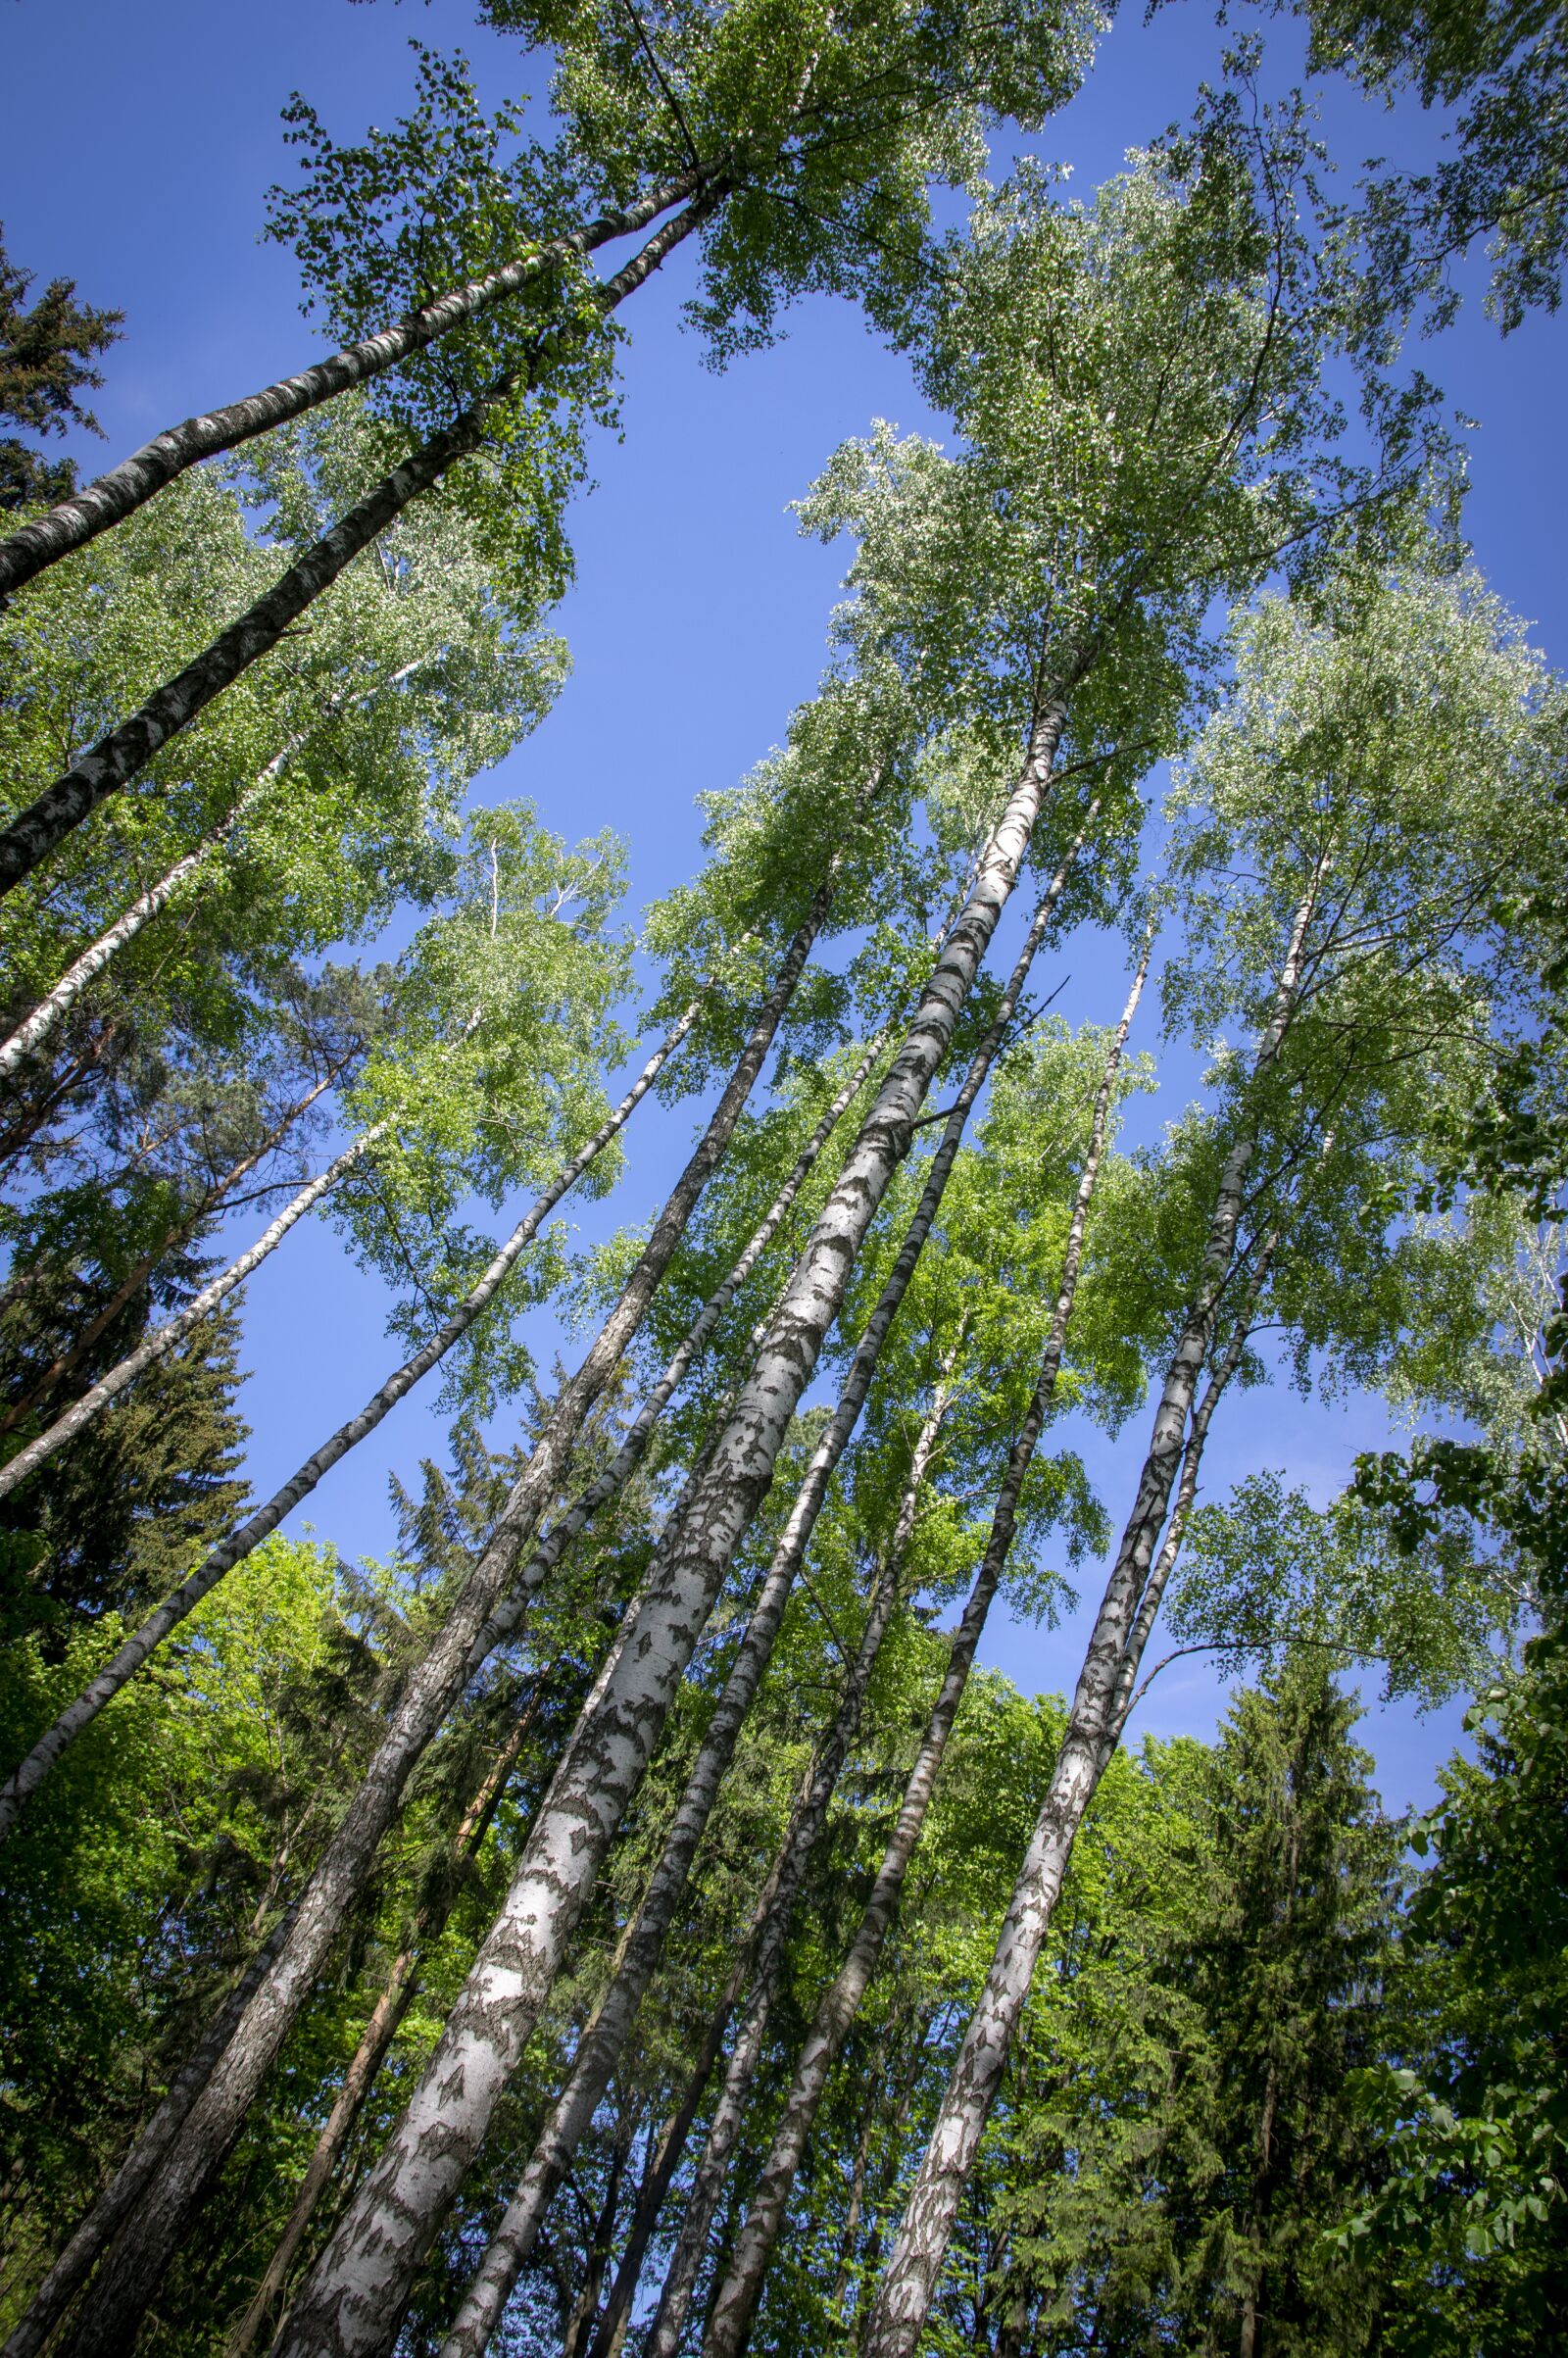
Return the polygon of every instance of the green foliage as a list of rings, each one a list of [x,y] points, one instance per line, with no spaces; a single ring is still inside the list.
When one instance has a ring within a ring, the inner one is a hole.
[[[92,361],[117,341],[123,319],[122,312],[94,310],[76,303],[74,280],[56,277],[28,307],[35,274],[13,263],[6,254],[0,230],[0,417],[39,436],[64,435],[69,423],[99,432],[97,421],[76,397],[83,388],[97,389],[104,380]],[[0,513],[57,502],[75,488],[75,467],[70,459],[49,461],[12,434],[0,439]]]
[[[1412,1846],[1427,1863],[1401,1940],[1401,1982],[1388,2056],[1359,2076],[1355,2093],[1379,2142],[1366,2197],[1341,2232],[1342,2245],[1389,2278],[1399,2323],[1396,2347],[1422,2353],[1529,2352],[1549,2338],[1565,2300],[1563,2222],[1568,2193],[1568,2086],[1562,2055],[1568,1919],[1568,1649],[1558,1621],[1526,1647],[1521,1671],[1487,1692],[1468,1719],[1477,1754],[1449,1764],[1441,1802],[1412,1830]]]

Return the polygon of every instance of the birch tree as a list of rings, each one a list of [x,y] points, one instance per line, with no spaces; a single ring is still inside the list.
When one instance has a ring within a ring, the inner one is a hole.
[[[1492,963],[1507,1015],[1508,958],[1488,893],[1502,830],[1532,834],[1543,811],[1530,790],[1528,709],[1499,686],[1490,630],[1463,655],[1438,637],[1423,665],[1416,623],[1395,695],[1368,703],[1368,675],[1396,688],[1376,651],[1393,609],[1351,590],[1341,634],[1304,627],[1289,607],[1271,602],[1239,626],[1236,701],[1213,721],[1178,796],[1177,870],[1188,878],[1192,957],[1173,970],[1171,1004],[1208,1019],[1246,1005],[1245,975],[1270,930],[1285,945],[1256,1052],[1216,1184],[1201,1272],[1162,1388],[1143,1473],[1086,1656],[1063,1744],[979,2004],[964,2039],[868,2325],[865,2348],[877,2358],[914,2348],[1082,1815],[1114,1744],[1152,1613],[1159,1532],[1169,1510],[1218,1306],[1233,1273],[1276,1256],[1265,1182],[1271,1154],[1290,1212],[1293,1251],[1265,1279],[1277,1310],[1310,1348],[1335,1344],[1352,1368],[1392,1304],[1384,1286],[1346,1294],[1346,1253],[1313,1251],[1312,1221],[1337,1202],[1343,1234],[1348,1124],[1362,1153],[1378,1138],[1389,1172],[1406,1186],[1432,1137],[1431,1108],[1452,1090],[1454,1042],[1486,1015],[1476,976]],[[1449,727],[1481,681],[1498,699],[1495,759],[1475,771]],[[1408,1269],[1397,1241],[1375,1229],[1364,1247],[1375,1270]],[[1271,1149],[1262,1127],[1282,1080],[1297,1100]],[[1253,1238],[1239,1260],[1244,1205]],[[1336,1283],[1323,1290],[1311,1274],[1328,1266]],[[1363,780],[1375,763],[1376,806]]]
[[[871,768],[832,782],[845,822],[840,843],[823,863],[803,918],[792,895],[772,913],[782,954],[721,1096],[612,1310],[578,1368],[558,1396],[484,1551],[461,1591],[438,1638],[407,1688],[374,1760],[312,1881],[273,1971],[258,1990],[183,2133],[179,2150],[170,2156],[105,2267],[91,2321],[76,2332],[123,2333],[125,2316],[138,2316],[180,2234],[180,2220],[204,2197],[270,2062],[278,2050],[397,1811],[407,1776],[497,1635],[493,1629],[473,1655],[564,1474],[583,1420],[613,1375],[760,1071],[835,895],[847,855],[867,850],[857,829],[882,778],[880,743]]]

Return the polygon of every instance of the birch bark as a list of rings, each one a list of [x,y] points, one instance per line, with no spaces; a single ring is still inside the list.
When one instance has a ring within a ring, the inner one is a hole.
[[[74,1370],[156,1268],[209,1217],[282,1141],[294,1124],[340,1077],[350,1059],[344,1058],[332,1064],[307,1094],[294,1104],[257,1145],[211,1185],[184,1217],[169,1228],[153,1250],[140,1256],[106,1302],[34,1383],[30,1391],[0,1414],[0,1438],[10,1432]]]
[[[864,1235],[901,1156],[1020,866],[1049,780],[1065,714],[1059,695],[1043,707],[1031,734],[1028,761],[993,837],[970,898],[934,968],[918,1009],[781,1300],[760,1352],[670,1548],[653,1575],[581,1716],[499,1918],[482,1947],[423,2079],[297,2302],[276,2358],[384,2351],[394,2337],[409,2286],[464,2177],[556,1975],[565,1942],[647,1761],[735,1551],[765,1492],[790,1419],[811,1374]]]
[[[703,2344],[704,2358],[744,2349],[768,2264],[827,2080],[878,1962],[926,1816],[988,1613],[1010,1552],[1023,1485],[1054,1399],[1082,1263],[1088,1216],[1105,1146],[1119,1066],[1148,969],[1152,938],[1147,941],[1103,1068],[1093,1110],[1089,1144],[1073,1201],[1060,1280],[1034,1394],[1009,1454],[982,1562],[952,1644],[946,1672],[881,1864],[846,1961],[820,2000],[796,2068],[774,2137],[714,2300]]]
[[[133,2221],[122,2231],[71,2344],[72,2358],[95,2358],[125,2348],[177,2243],[207,2195],[254,2096],[300,2010],[396,1815],[406,1779],[467,1681],[473,1646],[559,1484],[584,1420],[612,1375],[680,1242],[694,1206],[726,1146],[776,1034],[833,897],[843,854],[836,851],[802,925],[796,931],[723,1092],[609,1318],[554,1405],[483,1553],[463,1587],[430,1651],[409,1680],[380,1744],[302,1896],[288,1941],[255,1994],[186,2124],[178,2148],[163,2164]],[[868,780],[866,800],[881,780]]]
[[[777,1862],[753,1955],[751,1986],[643,2358],[676,2358],[712,2223],[740,2133],[785,1962],[785,1949],[794,1908],[859,1721],[867,1685],[905,1576],[919,1502],[951,1397],[946,1381],[951,1361],[917,1435],[889,1551],[872,1597],[856,1660],[847,1679],[834,1726],[824,1746],[803,1807],[796,1813]]]
[[[1004,1035],[1038,948],[1098,808],[1097,800],[1039,907],[992,1025],[973,1057],[892,1271],[853,1358],[833,1418],[816,1449],[758,1598],[750,1625],[712,1718],[636,1924],[630,1933],[611,1992],[581,2041],[572,2075],[443,2348],[442,2358],[482,2351],[540,2229],[544,2213],[610,2081],[652,1975],[743,1723],[766,1666],[789,1596],[834,1472],[858,1421],[881,1352],[936,1216],[968,1116]]]
[[[251,783],[224,820],[143,893],[76,958],[55,985],[0,1048],[0,1079],[15,1073],[59,1024],[90,984],[228,841],[246,814],[256,807],[286,762],[291,747],[278,754]]]
[[[148,1335],[47,1428],[0,1467],[0,1499],[6,1497],[38,1466],[80,1432],[155,1361],[165,1356],[267,1259],[292,1228],[368,1154],[389,1125],[382,1120],[359,1135],[323,1169],[302,1187],[247,1250],[238,1255],[171,1318]]]
[[[417,1990],[420,1959],[430,1940],[440,1935],[459,1894],[465,1875],[481,1846],[537,1712],[549,1674],[546,1670],[533,1683],[525,1702],[466,1806],[451,1843],[456,1872],[443,1887],[440,1897],[421,1905],[372,2008],[306,2169],[290,2214],[245,2315],[225,2345],[225,2358],[244,2358],[282,2292],[303,2238],[376,2075]]]
[[[141,895],[76,958],[44,998],[0,1048],[0,1079],[13,1074],[54,1029],[90,985],[139,934],[228,843],[245,818],[257,809],[293,756],[307,743],[309,732],[302,731],[290,740],[245,788],[226,817]],[[359,702],[370,701],[403,683],[419,665],[412,663],[404,665]],[[335,717],[347,700],[337,700],[322,717]]]
[[[986,1984],[954,2066],[886,2272],[870,2311],[864,2358],[909,2358],[920,2340],[958,2205],[1024,2004],[1077,1831],[1115,1741],[1117,1697],[1122,1694],[1124,1656],[1175,1485],[1218,1302],[1234,1264],[1246,1177],[1256,1143],[1245,1121],[1223,1164],[1199,1280],[1162,1387],[1137,1494],[1094,1626],[1055,1767],[1017,1880]],[[1260,1073],[1276,1062],[1298,999],[1307,928],[1315,906],[1319,879],[1315,877],[1297,911],[1253,1072]]]
[[[352,562],[417,497],[434,486],[459,461],[479,447],[492,409],[514,388],[515,375],[506,376],[394,468],[194,660],[56,780],[0,832],[0,896],[12,890],[109,795],[120,790],[168,743],[278,640]],[[606,316],[647,279],[672,249],[713,211],[725,192],[716,182],[663,226],[602,291],[596,307]]]
[[[207,1597],[224,1575],[253,1551],[354,1447],[368,1435],[425,1373],[429,1372],[483,1312],[549,1213],[621,1127],[689,1032],[698,1012],[695,1003],[683,1012],[612,1114],[535,1202],[469,1294],[422,1348],[394,1370],[362,1410],[327,1439],[254,1516],[209,1554],[200,1566],[153,1611],[42,1737],[0,1788],[0,1840],[10,1833],[21,1808],[62,1755],[166,1638]]]
[[[463,321],[479,316],[548,270],[648,226],[661,213],[695,193],[704,174],[693,170],[666,180],[625,210],[606,214],[577,231],[539,246],[300,372],[220,409],[165,430],[102,476],[0,542],[0,598],[8,595],[75,548],[80,547],[128,516],[191,467],[302,415],[400,363]]]

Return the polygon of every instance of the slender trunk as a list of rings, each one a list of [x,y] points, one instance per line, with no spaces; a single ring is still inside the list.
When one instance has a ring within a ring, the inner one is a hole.
[[[1167,1512],[1220,1295],[1231,1273],[1253,1137],[1245,1122],[1223,1164],[1198,1285],[1164,1381],[1139,1487],[1093,1630],[1056,1764],[1013,1891],[987,1981],[956,2059],[868,2324],[865,2358],[908,2358],[920,2339],[958,2205],[1000,2082],[1079,1826],[1115,1741],[1117,1704],[1129,1693],[1126,1651]],[[1254,1071],[1261,1072],[1276,1060],[1298,1002],[1306,933],[1318,891],[1316,879],[1298,908]]]
[[[13,889],[111,794],[121,790],[167,744],[273,646],[356,558],[416,499],[435,486],[457,463],[479,447],[492,409],[516,388],[517,371],[501,378],[453,421],[399,464],[203,652],[0,830],[0,895]],[[640,285],[683,238],[696,229],[723,198],[721,187],[709,189],[658,232],[598,296],[596,310],[605,317]]]
[[[597,2310],[604,2273],[614,2235],[614,2226],[629,2144],[631,2121],[628,2112],[617,2125],[617,2135],[612,2156],[605,2199],[595,2220],[583,2280],[563,2337],[562,2358],[578,2358]]]
[[[1041,904],[996,1019],[974,1057],[892,1272],[855,1354],[830,1425],[819,1442],[760,1590],[749,1627],[705,1738],[653,1880],[604,2005],[579,2045],[573,2073],[444,2346],[443,2358],[482,2350],[538,2234],[545,2211],[602,2096],[653,1973],[743,1723],[768,1660],[789,1596],[835,1468],[856,1428],[885,1341],[934,1220],[970,1108],[1005,1030],[1041,939],[1083,838],[1082,831]]]
[[[294,2259],[366,2098],[417,1990],[419,1961],[430,1940],[441,1934],[461,1891],[465,1875],[482,1844],[543,1697],[546,1674],[541,1673],[465,1811],[451,1843],[457,1873],[447,1880],[438,1898],[421,1905],[375,2001],[312,2154],[288,2219],[245,2315],[226,2344],[225,2358],[244,2358],[284,2289]]]
[[[569,1545],[609,1499],[619,1494],[642,1458],[666,1406],[787,1215],[838,1121],[862,1087],[886,1040],[879,1034],[828,1107],[728,1275],[710,1296],[641,1406],[612,1461],[545,1534],[522,1572],[510,1584],[507,1597],[490,1616],[474,1641],[473,1669],[498,1644],[515,1632],[532,1599]],[[674,1512],[678,1515],[684,1510],[684,1497]]]
[[[171,2257],[208,2194],[252,2100],[311,1990],[397,1813],[406,1780],[469,1677],[473,1644],[559,1485],[587,1414],[606,1388],[644,1316],[706,1184],[727,1144],[796,989],[836,887],[840,852],[798,929],[724,1090],[613,1308],[575,1374],[561,1391],[480,1559],[466,1580],[442,1630],[404,1690],[385,1735],[300,1901],[290,1940],[253,1999],[190,2118],[177,2150],[167,2158],[129,2229],[122,2232],[71,2346],[74,2358],[125,2350]]]
[[[402,362],[461,322],[479,316],[548,270],[648,226],[661,213],[694,193],[704,176],[694,170],[675,176],[627,208],[603,216],[576,231],[525,252],[506,266],[446,295],[302,371],[213,413],[198,416],[163,432],[104,475],[0,542],[0,599],[128,516],[189,467],[314,409]]]
[[[748,1940],[741,1948],[693,2064],[679,2107],[665,2125],[651,2171],[639,2196],[611,2296],[597,2326],[588,2358],[617,2358],[648,2245],[667,2195],[723,2042],[731,2016],[750,1972],[752,1942]],[[754,1913],[752,1935],[760,1929],[759,1915]]]
[[[79,1433],[153,1363],[165,1356],[249,1277],[281,1243],[284,1237],[366,1154],[388,1126],[384,1119],[359,1135],[329,1165],[302,1187],[249,1248],[199,1291],[185,1306],[146,1336],[129,1353],[87,1390],[43,1432],[26,1444],[0,1470],[0,1499],[11,1494],[36,1467]]]
[[[151,886],[82,953],[0,1049],[0,1079],[15,1071],[62,1020],[85,990],[229,841],[244,820],[258,808],[288,762],[308,740],[309,731],[301,731],[282,748],[246,787],[226,816]],[[402,683],[418,665],[410,663],[369,692],[372,698]],[[337,699],[322,717],[334,718],[348,700]]]
[[[141,895],[77,957],[54,986],[0,1048],[0,1079],[17,1071],[58,1025],[89,985],[222,847],[283,768],[291,748],[275,756],[245,791],[226,817]]]
[[[163,2100],[112,2181],[59,2254],[4,2346],[3,2358],[37,2358],[96,2262],[138,2200],[158,2165],[174,2141],[249,2001],[284,1944],[293,1915],[286,1910],[269,1939],[250,1961],[188,2058],[172,2078]]]
[[[198,1204],[168,1230],[155,1248],[141,1256],[102,1307],[35,1381],[24,1398],[10,1405],[0,1417],[0,1438],[15,1429],[34,1406],[71,1374],[164,1258],[188,1240],[199,1227],[284,1138],[291,1127],[338,1079],[347,1059],[335,1063],[304,1098],[295,1104],[257,1146],[204,1192]]]
[[[1065,713],[1058,700],[1040,713],[1024,771],[997,829],[970,901],[934,969],[915,1016],[784,1293],[753,1368],[671,1547],[657,1565],[584,1708],[510,1891],[408,2109],[298,2300],[277,2358],[384,2351],[394,2336],[411,2283],[464,2177],[552,1985],[565,1944],[630,1797],[635,1791],[738,1546],[770,1483],[778,1450],[842,1301],[853,1262],[899,1161],[1020,866],[1047,787]]]
[[[474,1287],[424,1346],[397,1368],[357,1414],[327,1439],[247,1522],[210,1553],[196,1570],[154,1610],[49,1728],[0,1789],[0,1841],[11,1831],[21,1808],[61,1757],[172,1631],[191,1613],[228,1572],[266,1539],[350,1450],[366,1438],[484,1312],[545,1218],[624,1123],[691,1029],[697,1013],[695,1003],[684,1011],[612,1113],[532,1205]]]
[[[1089,1146],[1073,1201],[1060,1281],[1035,1390],[1009,1456],[981,1565],[953,1641],[945,1675],[877,1876],[845,1963],[817,2005],[770,2148],[714,2301],[703,2346],[705,2358],[740,2352],[747,2341],[762,2283],[829,2074],[880,1959],[921,1831],[987,1616],[1010,1551],[1021,1491],[1054,1396],[1081,1266],[1088,1216],[1107,1136],[1119,1066],[1152,954],[1148,939],[1102,1072],[1092,1116]]]
[[[741,2131],[773,2006],[782,1979],[793,1910],[819,1839],[847,1753],[858,1732],[865,1691],[901,1587],[913,1535],[919,1496],[927,1476],[950,1398],[945,1381],[937,1390],[917,1437],[887,1558],[872,1597],[858,1654],[845,1686],[832,1734],[822,1752],[808,1796],[790,1827],[773,1880],[774,1887],[753,1959],[752,1984],[645,2350],[645,2358],[676,2358],[715,2214]]]
[[[758,1690],[833,1468],[854,1428],[877,1355],[863,1341],[832,1425],[818,1446],[710,1722],[643,1902],[619,1948],[610,1989],[580,2039],[571,2073],[443,2346],[443,2358],[482,2352],[538,2235],[546,2211],[612,2078],[654,1974],[747,1712]],[[875,1328],[878,1348],[888,1321]]]
[[[829,2306],[831,2311],[841,2316],[851,2281],[854,2253],[863,2212],[871,2147],[877,2124],[877,2108],[868,2105],[856,2146],[849,2196],[839,2247],[839,2260]],[[879,2080],[885,2067],[885,2060],[879,2053],[876,2072]]]
[[[1135,1691],[1133,1686],[1167,1585],[1183,1544],[1197,1491],[1197,1483],[1209,1424],[1224,1391],[1234,1375],[1247,1344],[1278,1238],[1271,1234],[1259,1252],[1230,1340],[1194,1413],[1184,1451],[1174,1503],[1159,1551],[1140,1598],[1124,1649],[1103,1747],[1101,1775],[1120,1740],[1127,1720],[1149,1682]]]

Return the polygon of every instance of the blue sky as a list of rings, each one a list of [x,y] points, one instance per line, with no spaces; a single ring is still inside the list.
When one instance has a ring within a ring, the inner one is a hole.
[[[612,825],[628,840],[634,905],[688,875],[698,857],[697,792],[730,784],[781,738],[790,709],[815,687],[843,555],[800,540],[786,512],[838,442],[878,416],[942,436],[906,374],[847,305],[814,301],[791,316],[783,341],[715,376],[678,320],[687,269],[681,258],[628,309],[623,439],[597,452],[598,487],[573,518],[579,576],[560,617],[575,658],[572,677],[551,720],[481,787],[485,796],[530,794],[549,822],[570,836]],[[300,316],[293,258],[259,241],[266,186],[289,173],[278,110],[297,86],[343,138],[404,110],[413,84],[409,38],[468,50],[488,94],[512,93],[535,67],[509,42],[475,28],[467,0],[351,7],[348,0],[272,0],[261,14],[204,0],[9,0],[0,18],[0,72],[13,94],[0,172],[0,211],[12,259],[127,316],[97,408],[109,437],[86,460],[117,455],[166,424],[301,366],[319,341]],[[1460,327],[1419,356],[1456,410],[1474,418],[1468,527],[1481,565],[1559,663],[1568,649],[1560,555],[1567,461],[1560,427],[1568,319],[1535,319],[1503,343],[1472,303]],[[378,1381],[390,1359],[381,1300],[323,1222],[298,1233],[253,1285],[245,1313],[253,1478],[263,1496]],[[1083,193],[1120,166],[1125,151],[1185,112],[1218,46],[1209,11],[1175,2],[1145,26],[1134,10],[1111,32],[1082,94],[1031,146],[1067,165]],[[1351,1455],[1386,1430],[1376,1403],[1307,1404],[1279,1385],[1228,1403],[1204,1471],[1210,1497],[1257,1464],[1283,1465],[1324,1497],[1341,1485]],[[414,1400],[316,1494],[304,1519],[351,1552],[388,1545],[387,1469],[411,1476],[442,1429]],[[1365,1725],[1390,1805],[1423,1800],[1457,1730],[1457,1709],[1421,1719],[1395,1707]],[[684,1151],[692,1118],[686,1109],[629,1132],[630,1170],[608,1214],[588,1212],[585,1234],[650,1210]],[[1343,167],[1430,144],[1431,125],[1332,91],[1325,96],[1325,130]],[[1053,1633],[998,1624],[984,1654],[1028,1688],[1069,1685],[1080,1651],[1077,1624]],[[1167,1672],[1141,1713],[1148,1731],[1208,1733],[1224,1696],[1200,1662]],[[1116,948],[1078,957],[1062,1007],[1075,1017],[1107,1019],[1123,994]],[[1098,1450],[1094,1468],[1115,1515],[1143,1440],[1137,1419],[1115,1449]]]

